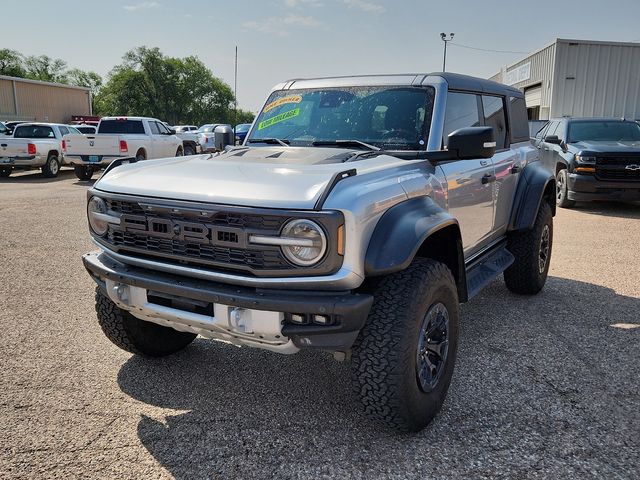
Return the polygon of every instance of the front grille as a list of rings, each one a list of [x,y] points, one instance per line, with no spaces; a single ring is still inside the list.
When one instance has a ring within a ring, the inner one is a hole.
[[[633,166],[640,166],[640,156],[600,156],[596,158],[596,177],[603,180],[626,181],[640,181],[640,169]],[[626,168],[631,165],[632,169]]]
[[[105,198],[107,209],[120,217],[120,225],[110,224],[106,236],[98,239],[105,247],[128,257],[159,261],[176,265],[243,273],[255,276],[300,276],[309,274],[320,275],[333,273],[338,270],[341,260],[333,248],[335,238],[331,235],[344,220],[340,212],[310,212],[298,213],[279,210],[201,204],[182,202],[178,205],[166,205],[150,200],[138,199],[130,201],[119,198]],[[297,267],[288,261],[278,246],[250,244],[248,240],[250,234],[277,236],[286,222],[300,215],[314,219],[325,226],[327,237],[330,242],[325,259],[312,267]]]

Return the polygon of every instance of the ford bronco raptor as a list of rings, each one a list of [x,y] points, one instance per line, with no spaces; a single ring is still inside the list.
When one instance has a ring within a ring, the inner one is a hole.
[[[459,334],[459,302],[466,302],[502,273],[508,290],[521,294],[535,294],[543,288],[548,272],[552,245],[556,187],[554,175],[541,167],[537,149],[530,144],[523,93],[515,89],[485,80],[445,73],[292,80],[275,86],[241,146],[229,146],[221,153],[143,162],[116,160],[88,192],[88,219],[92,238],[99,250],[83,256],[84,265],[95,282],[97,319],[107,337],[122,349],[143,356],[165,356],[185,348],[198,335],[229,343],[291,354],[303,349],[323,349],[350,361],[354,387],[368,416],[400,431],[418,431],[427,425],[442,406],[453,374]]]

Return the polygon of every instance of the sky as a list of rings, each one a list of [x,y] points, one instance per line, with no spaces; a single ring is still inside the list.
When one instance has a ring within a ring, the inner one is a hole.
[[[238,103],[240,108],[257,112],[273,85],[291,78],[360,74],[429,72],[442,70],[443,43],[439,32],[456,33],[447,50],[447,70],[487,78],[506,66],[559,38],[640,42],[640,0],[634,0],[508,0],[261,0],[173,0],[55,0],[0,0],[2,47],[16,50],[26,55],[45,55],[65,60],[69,66],[94,71],[104,76],[120,61],[125,52],[138,46],[159,47],[164,54],[176,57],[195,55],[217,76],[234,87],[234,49],[238,46]]]

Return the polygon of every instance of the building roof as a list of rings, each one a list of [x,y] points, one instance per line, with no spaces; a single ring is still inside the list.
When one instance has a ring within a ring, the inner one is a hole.
[[[24,83],[39,84],[39,85],[56,87],[63,88],[82,90],[90,92],[90,88],[86,87],[79,86],[59,83],[49,82],[18,77],[0,75],[0,80],[6,80]]]

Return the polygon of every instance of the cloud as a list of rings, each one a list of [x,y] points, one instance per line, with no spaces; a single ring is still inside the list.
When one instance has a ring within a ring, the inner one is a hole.
[[[282,17],[271,17],[258,21],[252,21],[244,22],[242,25],[245,29],[252,30],[263,33],[283,37],[289,35],[289,27],[298,27],[315,28],[320,26],[323,24],[314,18],[315,17],[293,14],[288,14]]]
[[[364,0],[343,0],[341,1],[350,8],[356,8],[366,12],[381,13],[385,11],[385,8],[381,5],[371,2]]]
[[[136,11],[150,9],[159,7],[161,5],[157,2],[153,1],[148,1],[133,5],[125,5],[123,8],[126,10],[131,12]]]
[[[323,7],[324,3],[320,0],[284,0],[284,4],[288,7],[292,7],[292,8],[305,6],[317,8],[315,7]]]

